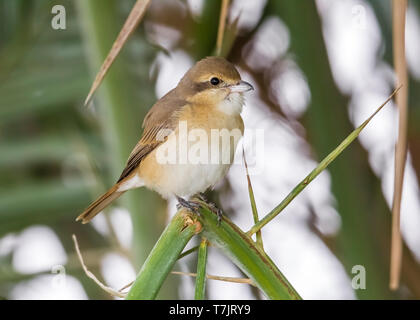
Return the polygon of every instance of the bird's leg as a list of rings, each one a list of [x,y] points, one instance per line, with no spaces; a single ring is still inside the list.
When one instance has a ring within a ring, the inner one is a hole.
[[[201,207],[199,203],[192,201],[185,200],[184,198],[177,196],[176,197],[178,201],[177,208],[179,211],[181,208],[185,208],[189,210],[198,215],[200,215],[199,209]]]
[[[196,197],[207,204],[210,210],[217,215],[218,223],[219,226],[220,224],[222,219],[223,213],[221,209],[217,207],[214,203],[209,201],[204,194],[204,193],[201,192],[197,194]]]

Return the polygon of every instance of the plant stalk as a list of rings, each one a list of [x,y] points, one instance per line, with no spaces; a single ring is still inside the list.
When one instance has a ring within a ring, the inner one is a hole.
[[[205,296],[206,274],[207,255],[208,249],[208,245],[207,241],[204,237],[200,244],[198,253],[197,270],[197,275],[195,285],[195,300],[204,300]]]
[[[201,225],[196,221],[194,221],[186,210],[179,210],[162,234],[143,265],[134,283],[128,293],[126,299],[129,300],[150,300],[155,298],[168,274],[177,260],[179,255],[193,236],[201,231]]]
[[[302,299],[289,282],[279,270],[269,257],[258,247],[251,237],[247,235],[228,219],[224,216],[219,225],[217,217],[214,213],[205,207],[200,210],[199,220],[203,225],[203,235],[215,246],[219,247],[255,284],[268,298],[278,300],[282,299],[293,300],[297,300]]]
[[[397,78],[397,85],[405,85],[396,98],[399,114],[398,137],[395,151],[394,190],[392,206],[392,227],[390,277],[390,289],[395,290],[399,288],[402,258],[402,249],[403,249],[400,225],[401,205],[404,178],[404,174],[407,156],[407,133],[408,111],[408,82],[407,65],[405,57],[405,32],[406,22],[407,0],[392,0],[393,27],[393,54],[394,66]]]

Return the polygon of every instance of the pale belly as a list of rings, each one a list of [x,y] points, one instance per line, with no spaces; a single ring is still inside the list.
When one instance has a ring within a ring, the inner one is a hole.
[[[211,188],[220,180],[225,176],[230,166],[226,164],[215,165],[195,164],[183,164],[179,165],[172,165],[161,168],[166,174],[158,183],[149,186],[161,194],[163,197],[167,198],[173,195],[184,197],[188,197]]]
[[[188,197],[211,188],[225,176],[233,161],[237,145],[243,133],[242,121],[239,117],[238,122],[229,123],[229,127],[206,132],[196,131],[191,136],[191,131],[188,131],[188,137],[184,137],[180,138],[179,132],[174,133],[168,137],[168,140],[153,151],[141,165],[138,174],[147,187],[156,191],[166,198],[176,195],[183,197]],[[182,145],[180,141],[189,141]]]

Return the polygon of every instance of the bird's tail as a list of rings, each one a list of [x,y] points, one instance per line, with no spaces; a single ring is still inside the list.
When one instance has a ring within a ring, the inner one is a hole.
[[[90,205],[89,206],[85,211],[76,218],[76,222],[81,220],[83,224],[87,223],[113,201],[123,194],[126,191],[117,191],[119,186],[120,185],[116,184],[104,194],[101,196]]]

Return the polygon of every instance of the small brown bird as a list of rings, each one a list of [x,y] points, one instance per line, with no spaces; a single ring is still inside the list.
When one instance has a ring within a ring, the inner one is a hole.
[[[116,184],[89,206],[76,220],[85,224],[127,190],[144,186],[158,192],[165,198],[176,196],[180,205],[193,210],[197,205],[185,198],[199,194],[214,186],[227,172],[232,163],[238,140],[243,135],[244,125],[240,114],[244,102],[243,93],[253,89],[252,85],[242,80],[237,70],[230,62],[220,57],[208,57],[198,62],[185,74],[176,87],[155,103],[146,116],[143,123],[144,133],[131,153],[126,166]]]

